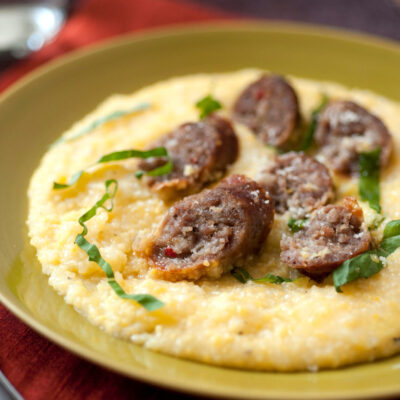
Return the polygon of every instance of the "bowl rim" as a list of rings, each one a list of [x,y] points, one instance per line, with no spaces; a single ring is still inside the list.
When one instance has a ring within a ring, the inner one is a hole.
[[[292,33],[338,40],[385,49],[400,54],[400,44],[394,40],[355,31],[348,29],[329,27],[313,24],[275,20],[270,22],[257,19],[243,19],[239,20],[225,20],[209,22],[187,23],[176,24],[163,27],[146,29],[139,32],[131,32],[116,37],[108,38],[62,55],[36,68],[13,83],[0,94],[0,107],[12,96],[34,81],[66,64],[72,64],[80,60],[111,49],[132,44],[188,34],[205,34],[227,32],[261,32]],[[98,352],[72,340],[53,330],[37,320],[25,309],[8,298],[0,290],[0,302],[19,319],[42,336],[66,350],[101,367],[131,378],[159,387],[184,393],[197,395],[239,399],[243,398],[243,393],[231,392],[214,387],[210,390],[179,380],[172,380],[158,375],[155,379],[148,370],[135,370],[131,372],[122,369],[117,361],[110,360],[105,364]],[[342,393],[331,396],[324,394],[324,399],[345,398],[350,395],[352,399],[390,398],[400,394],[400,382],[398,388],[370,390],[357,396],[353,393]],[[293,391],[287,391],[283,388],[276,399],[283,400],[293,398]],[[319,398],[318,394],[306,393],[302,396],[300,392],[295,399],[315,399]],[[248,398],[261,399],[266,397],[254,393]],[[185,359],[185,361],[200,364],[195,361]],[[278,374],[292,374],[285,372]],[[176,357],[165,355],[172,358]],[[227,368],[214,366],[218,368]]]

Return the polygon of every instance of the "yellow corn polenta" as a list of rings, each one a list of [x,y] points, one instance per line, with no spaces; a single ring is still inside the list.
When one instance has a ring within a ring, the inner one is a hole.
[[[140,251],[151,237],[168,209],[167,205],[134,176],[138,161],[130,160],[93,167],[73,188],[56,191],[52,189],[53,181],[67,181],[73,173],[92,164],[101,156],[114,151],[132,148],[142,149],[152,141],[184,122],[198,120],[197,101],[210,93],[223,104],[221,114],[229,116],[234,101],[246,85],[258,78],[262,70],[244,70],[235,73],[186,76],[155,84],[129,96],[114,95],[64,135],[73,135],[96,120],[118,110],[126,110],[144,101],[152,103],[150,108],[109,122],[81,137],[55,146],[45,154],[31,181],[29,191],[29,235],[51,286],[90,321],[110,334],[161,352],[214,364],[241,368],[289,371],[338,367],[346,364],[371,360],[400,352],[400,342],[393,339],[400,336],[400,254],[398,250],[388,258],[386,268],[368,280],[363,279],[343,287],[343,295],[336,292],[329,277],[321,285],[302,277],[294,283],[274,284],[241,283],[228,274],[217,281],[181,282],[173,283],[149,278],[147,261],[140,256]],[[383,213],[390,219],[400,218],[400,105],[367,91],[348,89],[340,85],[287,77],[298,93],[302,115],[307,118],[319,103],[324,92],[331,98],[351,99],[359,103],[381,118],[393,135],[394,149],[390,165],[382,174],[381,191]],[[87,224],[89,231],[87,239],[98,246],[102,255],[113,267],[117,280],[127,293],[149,293],[164,301],[165,307],[151,313],[133,301],[120,299],[108,285],[103,272],[73,241],[81,229],[78,220],[104,194],[104,181],[113,178],[119,182],[113,212],[101,210]],[[262,145],[246,127],[236,124],[235,129],[240,139],[240,154],[236,163],[229,168],[228,174],[239,173],[254,177],[266,161],[274,157],[274,151]],[[287,217],[277,216],[269,238],[260,256],[253,259],[246,267],[253,276],[260,277],[268,273],[289,276],[293,273],[279,261],[279,243],[282,233],[287,231]],[[334,177],[338,200],[347,195],[357,195],[357,180]],[[367,205],[362,204],[367,220],[375,217]]]

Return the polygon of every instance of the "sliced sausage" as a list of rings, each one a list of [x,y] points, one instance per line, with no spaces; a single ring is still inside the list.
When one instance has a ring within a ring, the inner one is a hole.
[[[166,198],[171,198],[197,192],[206,184],[222,177],[228,165],[236,160],[238,153],[238,140],[230,121],[213,114],[201,121],[184,124],[155,142],[151,143],[151,148],[162,146],[166,148],[173,163],[173,168],[170,173],[154,177],[146,177],[147,183],[153,190]],[[139,163],[139,168],[145,171],[149,171],[166,163],[166,158],[149,158]]]
[[[339,101],[331,101],[324,109],[319,116],[315,136],[316,142],[321,148],[322,153],[330,167],[335,171],[347,174],[353,174],[358,172],[358,163],[359,153],[374,150],[379,147],[381,148],[380,164],[383,166],[387,165],[392,148],[392,138],[386,127],[380,119],[374,115],[370,113],[364,108],[354,102],[338,100]]]
[[[281,261],[293,268],[298,269],[305,274],[314,278],[322,277],[331,272],[345,261],[369,249],[371,238],[369,232],[363,223],[363,213],[356,200],[351,197],[347,197],[338,205],[328,205],[321,208],[316,211],[303,229],[293,235],[283,235],[281,242]]]
[[[187,197],[173,205],[169,210],[148,250],[152,276],[172,281],[185,280],[196,280],[202,277],[216,279],[233,267],[233,263],[244,259],[248,256],[257,253],[266,239],[273,221],[273,205],[263,188],[255,182],[242,175],[233,175],[221,181],[215,188]]]
[[[264,75],[258,80],[248,86],[241,94],[234,105],[233,114],[234,119],[249,127],[260,139],[264,143],[279,147],[284,147],[293,137],[300,118],[298,100],[295,91],[283,77],[274,75]]]
[[[302,153],[291,152],[276,157],[275,162],[271,163],[267,168],[261,171],[256,179],[258,183],[262,185],[272,198],[277,213],[282,214],[289,211],[292,216],[296,218],[303,218],[316,209],[326,204],[334,198],[333,185],[329,171],[325,166],[313,158]]]

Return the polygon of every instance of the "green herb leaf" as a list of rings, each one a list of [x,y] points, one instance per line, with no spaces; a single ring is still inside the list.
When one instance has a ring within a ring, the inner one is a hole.
[[[364,253],[345,261],[342,265],[335,270],[333,274],[333,281],[337,292],[342,292],[341,286],[348,283],[360,278],[368,278],[373,275],[380,271],[384,267],[376,252],[374,251],[368,251]]]
[[[312,111],[310,124],[308,128],[305,133],[302,144],[301,145],[299,150],[302,151],[308,150],[311,146],[313,144],[315,131],[317,126],[319,114],[325,107],[328,102],[328,97],[324,94],[322,100],[320,104],[316,109]]]
[[[297,232],[303,229],[308,219],[297,219],[297,220],[292,217],[290,217],[288,221],[288,226],[291,232]]]
[[[388,223],[385,227],[384,232],[383,239],[378,249],[380,255],[386,257],[395,251],[400,245],[400,220],[393,220]]]
[[[359,194],[361,199],[369,202],[370,207],[379,213],[381,212],[380,201],[380,189],[379,185],[380,167],[380,155],[381,149],[379,148],[369,152],[359,153]]]
[[[383,235],[383,239],[385,239],[390,238],[395,236],[400,235],[400,220],[392,220],[394,221],[390,221],[385,227]]]
[[[252,278],[248,272],[244,269],[240,267],[234,267],[231,273],[236,279],[242,283],[246,283],[248,280],[252,280]]]
[[[142,170],[137,170],[139,171],[136,171],[134,175],[135,175],[136,178],[140,180],[146,172]]]
[[[368,278],[381,270],[384,266],[380,257],[386,257],[393,253],[396,249],[400,247],[400,220],[393,220],[386,225],[384,232],[383,239],[377,249],[368,251],[346,261],[333,272],[333,279],[335,288],[338,292],[342,292],[341,286],[360,278]]]
[[[376,214],[368,227],[368,230],[371,231],[376,230],[385,219],[385,216],[378,214]]]
[[[152,157],[167,157],[168,160],[167,163],[150,171],[145,172],[141,171],[136,173],[138,178],[144,175],[157,176],[169,173],[172,169],[172,161],[169,156],[167,150],[163,147],[159,147],[154,149],[145,151],[136,150],[132,149],[128,150],[114,152],[103,156],[95,163],[88,167],[89,168],[95,165],[104,163],[111,162],[119,161],[131,158],[140,158],[144,159]],[[81,177],[84,174],[85,170],[80,170],[73,175],[68,183],[64,184],[63,183],[53,182],[53,190],[68,188],[76,183]]]
[[[80,170],[73,175],[70,180],[69,183],[65,184],[54,182],[53,183],[53,189],[55,189],[55,190],[67,188],[71,186],[77,182],[83,174],[85,172],[82,170]]]
[[[210,95],[208,95],[196,103],[196,107],[200,110],[200,119],[203,119],[210,114],[215,111],[222,108],[222,106],[220,102],[215,99]]]
[[[61,143],[68,142],[76,139],[87,134],[101,126],[109,122],[114,121],[126,115],[131,114],[138,112],[143,111],[151,107],[151,103],[147,102],[143,102],[130,109],[121,111],[116,111],[106,116],[100,118],[94,121],[87,126],[80,130],[75,134],[68,137],[61,137],[55,141],[52,145],[52,147]]]
[[[276,275],[272,274],[268,274],[265,276],[261,278],[256,279],[251,276],[244,268],[238,267],[234,267],[231,273],[236,279],[242,283],[246,283],[247,281],[251,280],[257,283],[267,283],[280,284],[284,282],[293,282],[293,280]]]
[[[118,296],[124,299],[130,299],[137,302],[149,311],[154,311],[164,306],[164,303],[153,296],[148,294],[138,294],[132,295],[126,293],[116,280],[111,265],[103,259],[97,246],[88,242],[85,237],[88,232],[88,229],[85,223],[96,215],[98,209],[102,208],[110,212],[113,208],[113,202],[118,186],[117,180],[112,179],[106,181],[105,185],[106,191],[102,197],[95,205],[79,218],[79,223],[83,229],[81,233],[76,236],[75,242],[88,256],[90,261],[95,262],[99,265],[106,274],[108,283]],[[110,199],[111,204],[108,208],[103,205]]]
[[[379,251],[379,255],[385,257],[386,257],[395,251],[400,245],[400,235],[399,235],[388,238],[384,239],[383,239],[378,249]]]
[[[253,279],[254,282],[259,283],[269,283],[280,284],[284,282],[292,282],[294,281],[288,278],[287,278],[272,274],[267,274],[267,275],[261,278],[257,279]]]

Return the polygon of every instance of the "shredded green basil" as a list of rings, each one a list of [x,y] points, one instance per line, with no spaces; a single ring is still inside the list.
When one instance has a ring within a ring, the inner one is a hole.
[[[231,272],[232,276],[233,276],[239,281],[242,283],[246,283],[248,280],[252,280],[252,278],[250,274],[244,269],[240,267],[234,267]]]
[[[382,241],[379,247],[380,255],[386,257],[396,250],[400,245],[400,220],[393,220],[388,223],[385,227]]]
[[[242,283],[245,283],[250,280],[257,283],[269,283],[280,284],[284,282],[293,282],[293,280],[276,275],[272,274],[268,274],[261,278],[256,279],[251,276],[244,268],[239,267],[235,267],[231,272],[231,273],[236,279]]]
[[[288,278],[287,278],[272,274],[268,274],[263,277],[258,279],[253,279],[254,282],[259,283],[269,283],[280,284],[284,282],[292,282],[294,281]]]
[[[311,146],[313,144],[315,132],[317,126],[318,120],[319,115],[321,112],[325,107],[328,102],[328,97],[324,94],[322,100],[320,104],[317,108],[312,111],[310,124],[307,129],[304,136],[303,141],[301,145],[299,150],[302,151],[308,150]]]
[[[207,95],[207,96],[200,100],[196,103],[196,107],[200,110],[200,119],[203,119],[210,114],[215,111],[222,108],[222,106],[220,102],[215,99],[210,95]]]
[[[382,257],[385,258],[395,251],[400,245],[400,220],[393,220],[385,226],[383,238],[377,249],[371,250],[350,259],[346,261],[333,272],[333,281],[337,292],[342,292],[341,286],[360,278],[368,278],[381,270],[384,266],[382,261]]]
[[[297,220],[292,217],[290,217],[288,221],[288,226],[291,232],[297,232],[301,230],[305,227],[305,225],[308,220],[309,219],[297,219]]]
[[[81,233],[76,236],[75,242],[88,256],[90,261],[96,262],[106,274],[108,283],[119,297],[136,301],[145,308],[150,311],[156,310],[164,306],[164,303],[153,296],[148,294],[127,294],[115,279],[115,278],[112,268],[108,262],[103,259],[97,246],[88,242],[85,237],[88,232],[88,229],[84,222],[86,222],[95,216],[98,209],[102,208],[109,212],[113,210],[113,200],[119,185],[115,179],[111,179],[106,181],[105,185],[106,191],[102,197],[95,205],[79,218],[79,223],[83,229]],[[110,199],[111,204],[108,209],[104,204]]]
[[[113,162],[127,159],[132,158],[140,158],[144,159],[152,157],[167,157],[168,159],[167,163],[162,166],[146,172],[142,171],[137,171],[135,175],[139,178],[145,174],[151,176],[157,176],[169,173],[172,169],[172,161],[169,156],[167,150],[163,147],[159,147],[151,150],[143,151],[133,149],[121,151],[114,152],[103,156],[99,159],[93,164],[88,167],[89,168],[95,165],[109,162]],[[68,183],[64,184],[63,183],[53,182],[53,188],[54,190],[67,188],[75,184],[81,177],[84,174],[85,170],[81,170],[72,175],[72,176]]]
[[[94,121],[74,134],[70,136],[66,137],[61,137],[54,142],[51,146],[55,146],[61,143],[68,142],[74,140],[87,134],[101,126],[109,122],[114,121],[126,115],[132,114],[138,112],[143,111],[151,107],[151,103],[147,102],[143,102],[127,110],[119,110],[112,113],[106,116],[100,118]]]
[[[333,272],[333,281],[337,292],[342,292],[341,287],[346,284],[360,278],[368,278],[373,275],[380,271],[383,267],[382,261],[379,258],[376,251],[368,251],[366,252],[346,261],[338,268]]]
[[[380,188],[379,184],[380,170],[380,157],[381,149],[377,147],[377,149],[369,152],[359,153],[359,195],[362,200],[368,201],[370,207],[379,213],[381,212],[380,201]]]
[[[141,170],[137,170],[139,171],[136,171],[134,175],[135,175],[136,178],[140,180],[143,176],[144,174],[145,176],[145,171]]]
[[[371,231],[376,230],[385,219],[385,216],[378,214],[376,214],[376,215],[370,224],[369,226],[368,224],[368,230]]]

